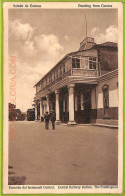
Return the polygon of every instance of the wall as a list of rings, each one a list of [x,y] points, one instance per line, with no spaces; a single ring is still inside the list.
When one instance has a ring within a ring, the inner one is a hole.
[[[116,119],[114,120],[118,119],[118,89],[117,84],[118,78],[117,76],[101,82],[100,82],[96,88],[97,105],[97,119],[102,119],[104,118],[104,114],[103,97],[103,93],[102,88],[105,84],[108,85],[109,85],[109,108],[106,108],[106,111],[109,116],[110,119]]]
[[[36,93],[38,93],[41,89],[41,85],[39,83],[36,87]]]
[[[66,72],[71,69],[72,65],[72,58],[68,58],[65,62],[65,72]]]
[[[96,109],[97,105],[96,107],[96,87],[94,88],[92,88],[91,97],[91,103],[92,109]]]
[[[103,49],[99,49],[98,55],[98,59],[99,61],[101,66],[102,74],[103,76],[103,72],[105,75],[105,71],[112,71],[118,68],[118,52],[115,50]]]
[[[91,49],[84,51],[80,51],[76,54],[78,55],[87,56],[94,57],[98,57],[97,53],[97,49]]]

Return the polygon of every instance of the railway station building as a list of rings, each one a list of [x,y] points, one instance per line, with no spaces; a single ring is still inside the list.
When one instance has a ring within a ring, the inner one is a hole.
[[[101,44],[97,44],[94,42],[94,38],[86,37],[80,44],[78,51],[72,52],[66,55],[39,81],[35,84],[36,92],[34,99],[35,105],[35,119],[38,120],[48,111],[50,113],[53,109],[56,114],[56,122],[59,123],[61,122],[70,125],[90,123],[109,124],[114,125],[118,125],[118,49],[117,44],[112,42],[108,42]]]

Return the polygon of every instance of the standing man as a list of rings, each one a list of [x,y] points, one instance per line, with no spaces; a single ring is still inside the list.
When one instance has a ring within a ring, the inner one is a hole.
[[[45,129],[48,130],[49,130],[49,123],[50,117],[48,113],[48,111],[47,111],[44,117],[45,121]]]
[[[54,111],[52,109],[51,119],[52,125],[52,129],[55,130],[55,125],[56,115]]]

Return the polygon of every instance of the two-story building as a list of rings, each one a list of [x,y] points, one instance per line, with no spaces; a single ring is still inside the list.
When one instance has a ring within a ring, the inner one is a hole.
[[[113,124],[117,125],[118,121],[118,49],[116,43],[108,42],[101,44],[97,44],[94,42],[94,38],[86,37],[80,44],[79,50],[68,54],[61,59],[35,86],[36,90],[36,94],[34,99],[35,105],[35,120],[40,119],[44,115],[46,111],[51,112],[53,109],[56,113],[56,121],[68,123],[68,125],[74,125],[77,123],[93,123],[97,122],[100,123]]]

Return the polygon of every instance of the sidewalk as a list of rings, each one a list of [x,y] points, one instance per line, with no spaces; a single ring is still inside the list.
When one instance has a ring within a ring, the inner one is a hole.
[[[103,127],[115,129],[118,129],[118,126],[116,125],[102,124],[94,123],[90,123],[88,124],[78,124],[74,125],[75,127],[80,126],[92,126]],[[61,122],[60,124],[56,124],[56,125],[60,125],[67,126],[67,123],[63,123]],[[45,123],[40,121],[35,121],[36,122],[38,122]],[[51,122],[50,121],[50,123],[51,123]],[[72,125],[71,126],[72,128]]]
[[[92,126],[103,127],[115,129],[118,129],[118,126],[105,124],[99,124],[95,123],[91,123],[89,124],[76,124],[79,126]]]

